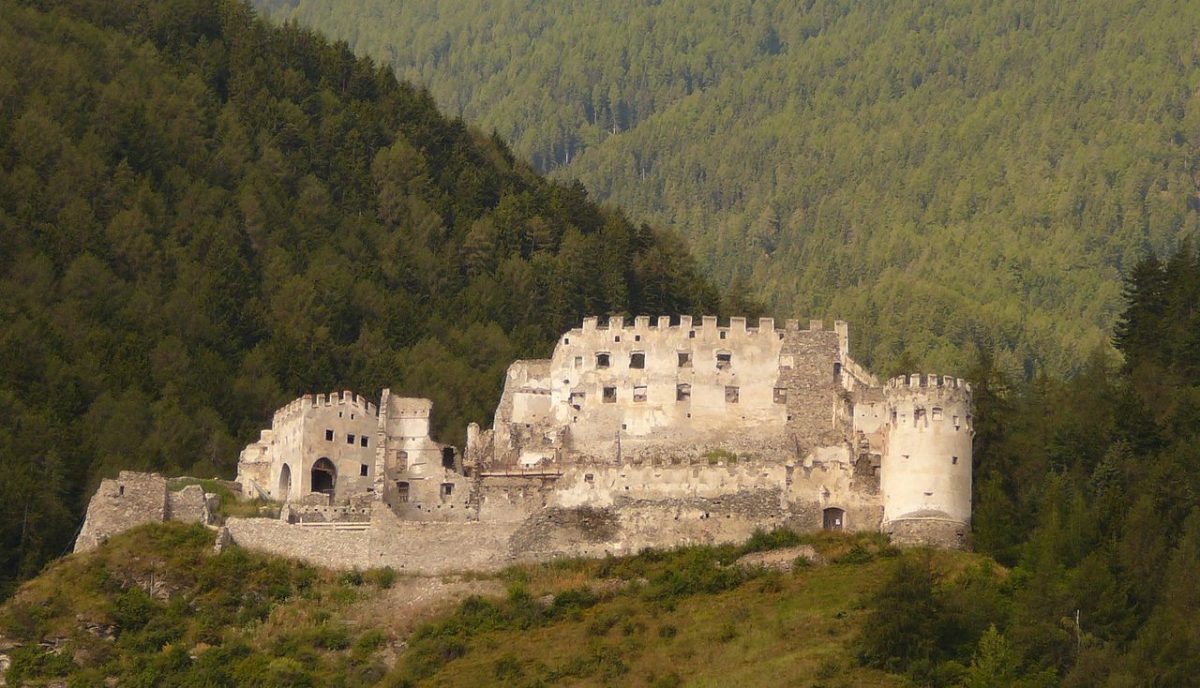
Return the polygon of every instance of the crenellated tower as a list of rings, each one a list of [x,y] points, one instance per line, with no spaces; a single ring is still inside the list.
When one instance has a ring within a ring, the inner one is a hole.
[[[971,413],[971,388],[964,380],[946,376],[914,374],[890,379],[884,389],[885,405],[884,450],[881,468],[881,487],[884,511],[882,527],[896,542],[930,544],[952,547],[965,547],[969,538],[971,516],[973,419]]]

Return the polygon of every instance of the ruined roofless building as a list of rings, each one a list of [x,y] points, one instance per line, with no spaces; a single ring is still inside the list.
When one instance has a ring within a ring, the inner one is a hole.
[[[964,547],[971,515],[972,418],[970,385],[954,377],[912,374],[881,383],[849,357],[848,327],[839,320],[830,331],[814,320],[803,330],[795,320],[780,328],[764,317],[752,328],[740,317],[720,325],[716,317],[634,318],[589,319],[560,337],[551,359],[517,361],[510,366],[491,430],[469,426],[465,452],[433,441],[429,435],[430,401],[396,396],[384,389],[379,406],[352,394],[306,395],[276,412],[270,429],[241,453],[238,480],[247,492],[286,502],[284,519],[293,524],[360,522],[379,529],[385,523],[495,524],[512,530],[504,545],[510,558],[631,551],[647,546],[736,541],[763,527],[887,532],[898,542]]]

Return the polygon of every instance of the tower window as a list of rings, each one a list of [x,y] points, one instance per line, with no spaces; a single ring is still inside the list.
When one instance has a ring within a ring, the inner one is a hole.
[[[724,329],[719,332],[719,338],[722,339],[726,339],[727,335],[727,333]]]
[[[958,463],[958,457],[956,456],[952,456],[952,465],[957,465]]]
[[[347,437],[347,443],[351,445],[355,444],[355,435],[353,434],[348,434]]]
[[[364,435],[360,437],[360,446],[366,448],[364,447],[368,447],[368,441],[369,443],[368,437]]]
[[[691,394],[691,385],[684,383],[677,385],[676,396],[676,401],[689,401]]]
[[[368,476],[369,468],[368,464],[360,464],[360,476]]]
[[[604,369],[610,367],[611,357],[609,353],[596,353],[596,367],[599,369]]]
[[[633,402],[645,402],[647,397],[647,387],[643,385],[633,387]]]
[[[635,352],[631,354],[629,366],[632,369],[645,369],[645,352]]]
[[[773,401],[777,404],[787,404],[787,388],[777,388],[773,389]]]
[[[334,437],[334,431],[331,429],[325,429],[325,441],[333,441]]]
[[[717,370],[727,370],[731,368],[732,354],[728,352],[719,352],[716,354]]]
[[[615,403],[617,399],[617,392],[615,386],[603,387],[603,397],[602,399],[603,403]]]
[[[692,368],[692,356],[691,352],[678,352],[678,368]]]
[[[410,486],[408,482],[404,481],[398,481],[396,484],[398,502],[409,502],[409,496]]]
[[[735,386],[725,386],[725,401],[728,403],[739,403],[739,388]]]
[[[583,360],[582,356],[575,356],[573,360],[573,366],[576,368],[580,368],[583,364]]]
[[[688,334],[688,338],[690,339],[694,339],[696,334],[694,330],[690,330]]]
[[[931,410],[932,416],[932,420],[937,421],[941,421],[943,418],[943,413],[942,408],[938,407],[933,407]]]
[[[451,483],[442,483],[440,487],[440,492],[441,496],[444,500],[452,496],[453,492],[454,485]]]

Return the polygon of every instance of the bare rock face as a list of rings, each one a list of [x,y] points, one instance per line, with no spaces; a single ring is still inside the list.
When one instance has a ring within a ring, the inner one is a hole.
[[[748,554],[738,559],[736,565],[746,568],[764,568],[784,572],[789,572],[793,570],[796,561],[801,557],[805,558],[812,564],[823,564],[823,560],[813,547],[809,545],[798,546]]]

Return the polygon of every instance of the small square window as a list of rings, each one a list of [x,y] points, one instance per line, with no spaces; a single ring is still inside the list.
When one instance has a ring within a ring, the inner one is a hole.
[[[364,447],[368,447],[368,436],[361,436],[360,439],[360,446],[366,448]]]
[[[568,338],[564,338],[563,343],[565,345],[569,345],[570,343],[570,339]]]
[[[937,421],[941,421],[943,418],[943,410],[939,407],[933,407],[931,411],[932,415],[932,420]]]
[[[735,386],[725,386],[725,401],[728,403],[738,403],[740,394],[739,388]]]
[[[352,445],[356,442],[355,441],[356,438],[354,434],[348,434],[347,437],[347,443]]]
[[[727,370],[731,368],[732,354],[727,352],[719,352],[716,354],[717,370]]]
[[[603,387],[603,403],[615,403],[617,399],[617,392],[615,386]]]
[[[724,329],[719,332],[719,338],[722,339],[726,339],[727,333]]]
[[[694,339],[696,334],[694,330],[690,330],[688,334],[689,339]]]
[[[773,401],[777,404],[787,404],[787,388],[777,388],[773,389]]]
[[[454,485],[451,483],[442,483],[440,489],[441,497],[446,498],[452,496],[453,492]]]
[[[334,431],[331,429],[325,429],[325,441],[333,441],[334,437]]]
[[[692,368],[692,356],[691,352],[678,352],[678,368]]]
[[[645,369],[645,352],[635,352],[631,354],[629,367],[632,369]]]
[[[636,342],[640,342],[641,340],[641,339],[640,335],[635,335],[634,340]]]
[[[360,476],[368,476],[369,468],[368,464],[360,464]]]
[[[621,337],[618,335],[614,337],[614,342],[620,343],[619,342],[621,341]]]
[[[596,353],[596,367],[599,369],[604,369],[610,367],[611,361],[611,357],[609,353]]]
[[[583,364],[583,360],[582,356],[575,356],[574,359],[573,364],[575,368],[580,368]]]
[[[952,456],[952,465],[957,465],[958,463],[958,457],[956,456]]]
[[[633,402],[645,402],[647,397],[647,387],[643,385],[639,386],[634,386],[633,391]]]

